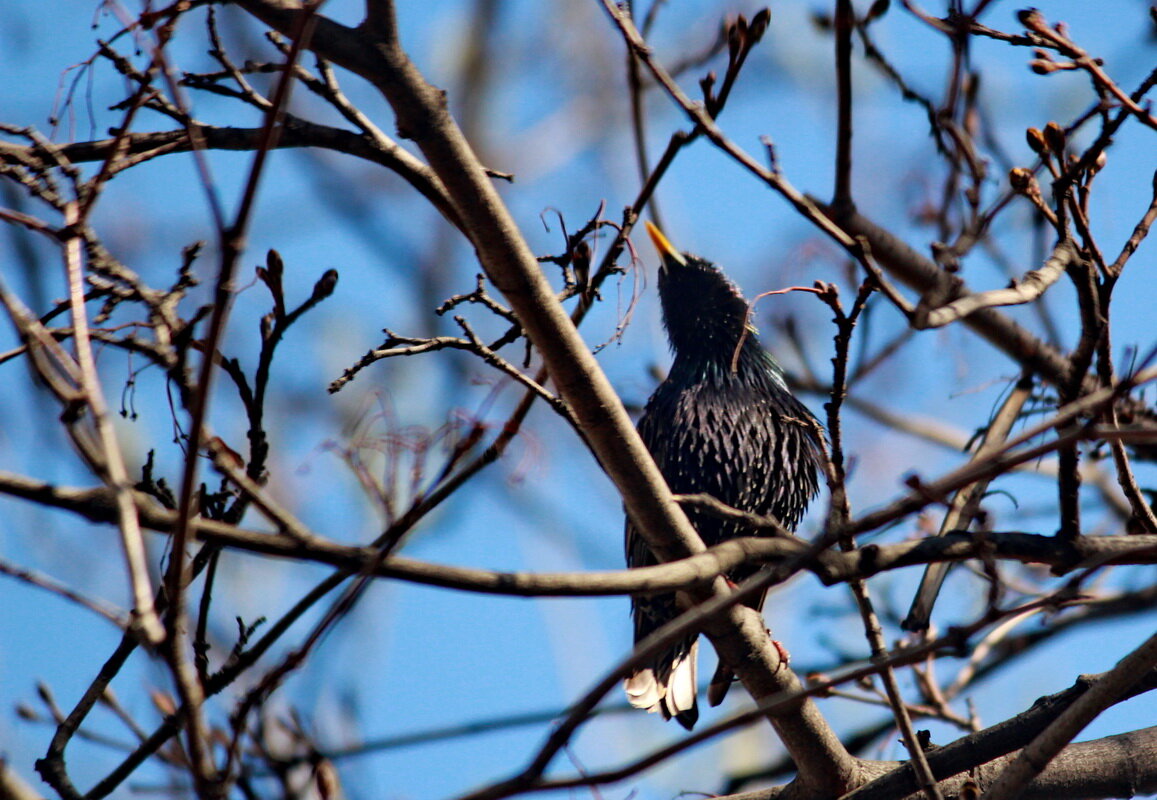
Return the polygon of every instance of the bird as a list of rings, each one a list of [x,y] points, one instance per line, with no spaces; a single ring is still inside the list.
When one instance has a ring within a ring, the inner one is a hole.
[[[664,325],[674,358],[668,374],[648,400],[636,428],[674,494],[705,493],[738,510],[775,517],[788,529],[795,529],[818,490],[823,436],[822,426],[789,389],[780,366],[763,347],[749,319],[749,304],[734,283],[711,261],[676,249],[658,227],[648,221],[645,226],[659,256],[658,287]],[[676,640],[623,680],[629,704],[677,720],[688,731],[697,721],[697,663],[698,633]],[[636,644],[681,613],[674,593],[632,597],[634,640]],[[754,533],[749,525],[687,507],[687,516],[707,547]],[[657,559],[628,516],[625,528],[626,560],[630,568],[656,565]],[[719,705],[733,679],[730,669],[721,662],[707,694],[711,705]],[[757,573],[759,565],[742,565],[725,576],[735,584]],[[765,596],[761,596],[748,604],[760,611]]]

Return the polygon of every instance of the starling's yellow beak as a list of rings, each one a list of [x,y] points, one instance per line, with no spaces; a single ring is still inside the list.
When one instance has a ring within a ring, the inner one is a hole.
[[[682,266],[686,266],[686,260],[682,254],[674,247],[658,227],[649,221],[645,221],[645,225],[646,229],[658,253],[665,262],[669,261]]]

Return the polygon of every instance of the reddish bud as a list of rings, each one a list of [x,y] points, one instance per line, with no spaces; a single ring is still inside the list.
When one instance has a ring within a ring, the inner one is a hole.
[[[1031,150],[1038,155],[1044,155],[1046,151],[1047,147],[1044,136],[1040,130],[1034,127],[1031,127],[1026,130],[1026,140]]]
[[[1046,25],[1045,19],[1038,9],[1034,8],[1027,8],[1017,12],[1017,19],[1026,29],[1033,30],[1039,30]]]
[[[883,16],[889,10],[890,4],[890,0],[875,0],[868,12],[864,21],[873,21]]]
[[[278,251],[274,249],[270,249],[267,253],[266,268],[270,274],[279,277],[284,274],[284,262]]]
[[[1020,194],[1027,194],[1034,183],[1035,179],[1031,171],[1022,167],[1015,167],[1009,171],[1009,180],[1012,190]]]
[[[744,46],[747,32],[747,20],[741,13],[729,27],[728,32],[728,45],[730,55],[733,61]]]
[[[163,715],[170,716],[176,713],[177,707],[176,703],[171,695],[160,690],[153,689],[149,694],[154,705]]]
[[[764,35],[769,25],[770,19],[770,9],[765,7],[756,13],[750,22],[749,31],[750,40],[752,44],[758,42]]]
[[[313,288],[312,297],[315,301],[323,299],[330,296],[333,292],[337,284],[339,275],[336,269],[330,268],[318,280]]]
[[[1043,136],[1051,151],[1059,157],[1064,151],[1066,143],[1066,135],[1062,127],[1054,121],[1050,121],[1046,126],[1043,132]]]
[[[811,672],[806,675],[806,682],[812,686],[829,681],[831,677],[822,672]],[[830,696],[832,690],[830,686],[818,691],[815,696],[823,697]]]

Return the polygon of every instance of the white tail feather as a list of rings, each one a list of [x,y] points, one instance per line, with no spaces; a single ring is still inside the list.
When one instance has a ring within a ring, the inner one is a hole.
[[[697,661],[698,641],[685,656],[675,661],[665,683],[659,681],[653,669],[649,668],[643,669],[626,678],[623,686],[632,707],[644,709],[651,713],[662,711],[666,719],[695,708],[697,689]]]
[[[670,716],[675,716],[679,713],[690,710],[695,707],[697,690],[697,658],[698,642],[695,642],[686,656],[674,663],[666,688],[666,695],[664,703]]]
[[[648,668],[634,674],[624,680],[624,688],[630,703],[633,707],[644,709],[652,713],[659,711],[661,703],[666,692],[666,687],[660,686],[656,678],[653,670]]]

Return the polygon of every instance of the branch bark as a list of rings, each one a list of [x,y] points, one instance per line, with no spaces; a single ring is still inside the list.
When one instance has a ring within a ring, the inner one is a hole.
[[[996,725],[932,751],[928,756],[929,764],[940,782],[981,765],[987,765],[986,787],[1014,757],[1008,755],[1029,742],[1081,700],[1102,676],[1083,676],[1071,687],[1059,693],[1038,699],[1030,709]],[[908,770],[891,769],[888,773],[851,793],[844,800],[891,800],[916,790],[916,784]],[[1150,670],[1143,680],[1134,683],[1131,690],[1116,698],[1115,702],[1157,688],[1157,672]],[[1080,751],[1068,749],[1049,769],[1063,771],[1073,766],[1072,757]],[[1157,746],[1157,728],[1150,728],[1142,732],[1149,741],[1145,749]],[[1082,794],[1081,797],[1119,797],[1131,794]],[[1152,770],[1147,783],[1157,780],[1157,770]],[[1082,771],[1087,778],[1088,766],[1086,762]],[[1048,797],[1047,793],[1030,796]]]
[[[396,114],[399,134],[414,141],[442,182],[489,279],[501,291],[540,354],[561,395],[572,410],[595,457],[614,482],[634,523],[662,562],[701,552],[706,549],[670,492],[614,390],[562,306],[472,148],[449,113],[445,93],[427,82],[400,44],[392,2],[378,0],[367,5],[367,19],[355,29],[322,17],[317,18],[310,45],[319,55],[364,77],[384,95]],[[738,675],[757,701],[798,687],[799,681],[784,665],[758,614],[740,606],[707,623],[705,632],[731,663],[745,665]],[[769,716],[799,767],[801,784],[830,793],[841,791],[853,761],[810,699],[787,711]],[[238,0],[237,4],[284,35],[293,35],[303,7],[292,0]],[[696,603],[731,592],[722,577],[709,588],[692,594]]]
[[[873,256],[893,276],[922,294],[944,297],[966,293],[963,282],[940,269],[934,262],[918,253],[906,243],[853,209],[848,212],[830,206],[826,210],[850,236],[863,236],[869,242]],[[978,308],[963,318],[963,323],[987,341],[1054,385],[1067,385],[1072,366],[1064,355],[1035,336],[1012,319],[991,308]]]
[[[1084,727],[1108,707],[1116,703],[1147,675],[1151,677],[1157,661],[1157,635],[1153,635],[1120,661],[1114,668],[1098,677],[1086,693],[1065,710],[1048,728],[1036,736],[1001,773],[982,800],[1013,800],[1021,794],[1021,789],[1033,780]]]
[[[276,148],[316,147],[343,153],[377,164],[395,172],[434,205],[454,226],[461,226],[439,180],[422,161],[392,141],[380,142],[365,134],[318,124],[290,115],[286,120]],[[57,152],[71,163],[104,161],[120,146],[122,159],[132,158],[138,163],[165,155],[191,151],[195,147],[186,128],[167,131],[129,133],[122,137],[58,145]],[[225,127],[197,124],[197,145],[212,150],[254,151],[262,144],[263,128]],[[0,142],[0,163],[23,164],[44,159],[42,147]],[[118,170],[126,166],[119,162]]]
[[[1095,800],[1130,797],[1157,792],[1157,727],[1154,727],[1069,745],[1027,786],[1019,797],[1023,800]],[[966,783],[972,784],[971,791],[989,784],[995,774],[1017,756],[1011,754],[979,767],[971,774],[960,774],[941,781],[940,786],[951,797],[965,797]],[[783,794],[778,788],[721,796],[717,800],[782,800]],[[888,800],[908,796],[902,787],[890,783],[891,788],[862,795],[857,792],[841,800],[868,798],[874,800]],[[865,762],[865,773],[896,766],[894,762]],[[1090,769],[1090,764],[1095,764],[1097,769]]]
[[[1079,257],[1072,243],[1066,240],[1058,243],[1053,252],[1040,269],[1027,271],[1021,279],[1007,288],[967,294],[934,309],[928,309],[922,304],[915,309],[913,323],[919,330],[941,327],[967,318],[976,312],[1001,306],[1018,305],[1034,301],[1038,298],[1063,275],[1068,267],[1076,262]]]
[[[192,522],[192,532],[199,541],[250,553],[311,562],[428,585],[487,594],[536,597],[603,596],[668,592],[704,585],[740,564],[778,561],[804,555],[810,546],[801,539],[748,537],[732,540],[687,558],[647,568],[601,571],[549,573],[515,573],[430,563],[399,556],[383,559],[376,549],[340,544],[298,529],[281,534],[254,530],[200,517]],[[1157,535],[1089,536],[1062,542],[1051,536],[1018,532],[953,532],[941,536],[886,545],[869,545],[852,552],[824,551],[803,566],[827,586],[915,565],[959,561],[987,557],[1066,569],[1085,563],[1112,565],[1157,563]],[[108,487],[86,489],[58,486],[0,471],[0,493],[72,512],[98,523],[116,524],[116,505]],[[134,492],[141,526],[158,533],[171,534],[176,515],[139,492]]]

